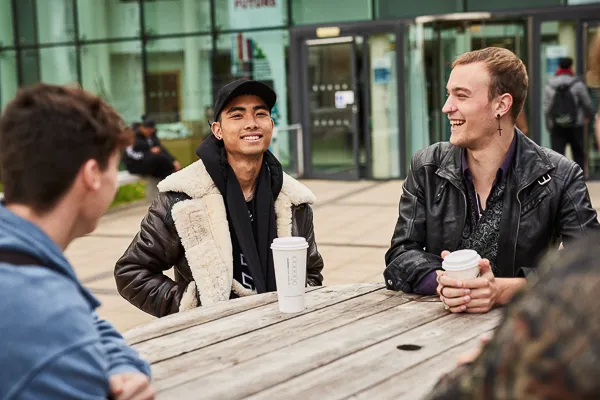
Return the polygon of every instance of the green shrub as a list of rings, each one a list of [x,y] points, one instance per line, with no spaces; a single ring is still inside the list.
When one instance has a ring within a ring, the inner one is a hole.
[[[118,191],[110,207],[111,208],[131,202],[145,199],[145,182],[141,181],[139,182],[133,183],[121,186]]]

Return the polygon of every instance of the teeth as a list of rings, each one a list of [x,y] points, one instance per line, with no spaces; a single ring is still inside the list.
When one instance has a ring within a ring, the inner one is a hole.
[[[259,136],[248,136],[244,137],[244,140],[255,140],[259,139]]]
[[[462,120],[458,121],[459,120],[453,120],[455,121],[450,121],[451,126],[459,126],[463,125],[466,121]]]

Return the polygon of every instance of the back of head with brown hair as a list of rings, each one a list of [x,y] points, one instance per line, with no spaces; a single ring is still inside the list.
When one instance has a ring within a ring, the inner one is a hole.
[[[122,119],[114,109],[98,97],[80,89],[46,84],[39,84],[19,91],[16,96],[6,107],[0,119],[0,166],[4,188],[4,196],[6,204],[15,203],[28,205],[41,212],[50,210],[69,189],[83,164],[91,159],[97,160],[102,171],[106,169],[111,155],[127,146],[131,141],[131,134],[125,131]]]
[[[490,76],[490,84],[488,96],[490,101],[497,96],[507,93],[511,95],[513,99],[513,103],[511,109],[511,116],[515,122],[523,107],[527,95],[528,85],[528,76],[524,63],[511,51],[503,48],[495,47],[490,47],[465,53],[457,57],[453,63],[452,67],[476,63],[484,63]]]

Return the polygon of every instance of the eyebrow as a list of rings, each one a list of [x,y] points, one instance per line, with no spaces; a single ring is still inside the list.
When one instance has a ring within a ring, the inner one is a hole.
[[[237,111],[243,112],[247,110],[246,109],[245,107],[235,106],[227,110],[226,114],[230,114]],[[253,111],[262,110],[270,111],[266,105],[261,104],[253,107]]]
[[[447,91],[452,92],[459,92],[461,91],[467,93],[465,94],[469,94],[473,93],[468,89],[463,87],[455,87],[451,89],[448,89],[447,87]]]

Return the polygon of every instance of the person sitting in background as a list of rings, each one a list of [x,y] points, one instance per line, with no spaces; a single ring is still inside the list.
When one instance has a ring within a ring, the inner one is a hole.
[[[161,143],[156,133],[156,125],[154,120],[147,116],[143,116],[141,123],[132,125],[135,135],[135,140],[134,144],[126,149],[123,159],[124,164],[129,172],[136,175],[151,176],[161,180],[181,169],[181,165],[169,152]]]
[[[0,121],[0,165],[4,186],[4,199],[0,207],[0,328],[0,399],[107,399],[152,399],[155,393],[149,383],[150,368],[109,323],[99,318],[96,310],[101,303],[81,284],[63,252],[72,241],[93,231],[99,219],[111,203],[117,190],[119,154],[131,141],[133,137],[124,130],[122,121],[115,110],[98,97],[79,89],[40,84],[20,91],[5,109]]]
[[[600,235],[595,233],[570,246],[541,264],[538,282],[517,294],[506,308],[503,322],[496,330],[491,340],[480,349],[467,353],[460,357],[461,363],[454,371],[440,379],[434,389],[426,398],[430,400],[479,399],[600,399],[600,306],[598,299],[600,287]]]

